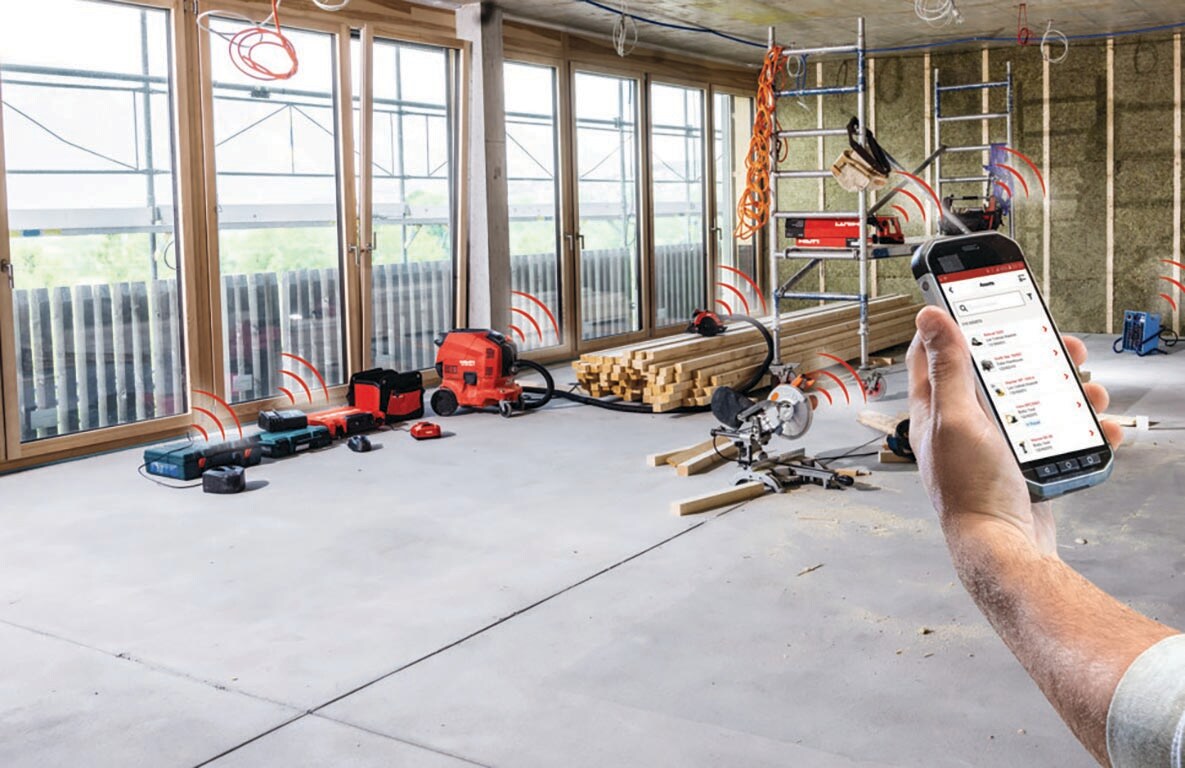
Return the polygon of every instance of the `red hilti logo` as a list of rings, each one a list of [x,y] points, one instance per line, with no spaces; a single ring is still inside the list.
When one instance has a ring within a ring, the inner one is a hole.
[[[458,362],[461,367],[472,368],[477,368],[477,363],[473,360],[462,360]]]

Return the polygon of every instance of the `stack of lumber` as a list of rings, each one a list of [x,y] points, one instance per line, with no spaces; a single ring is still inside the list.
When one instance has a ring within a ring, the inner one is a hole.
[[[685,334],[583,355],[573,364],[579,384],[594,397],[617,396],[627,401],[648,403],[659,413],[684,407],[708,405],[716,387],[741,385],[756,373],[766,354],[767,346],[758,331],[742,323],[734,323],[724,335],[710,338]],[[811,308],[781,315],[781,357],[784,362],[798,364],[801,371],[811,371],[835,364],[819,353],[828,353],[846,361],[860,357],[858,332],[859,308],[855,303]],[[908,341],[913,335],[915,317],[921,306],[905,295],[897,295],[869,301],[869,352],[885,349]],[[768,327],[772,327],[772,317],[761,320]]]

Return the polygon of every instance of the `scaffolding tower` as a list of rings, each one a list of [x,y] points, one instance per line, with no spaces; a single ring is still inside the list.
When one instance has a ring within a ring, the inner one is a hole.
[[[996,182],[1002,180],[999,171],[1004,162],[999,147],[1013,148],[1013,128],[1014,92],[1011,62],[1007,62],[1005,78],[998,81],[945,85],[941,84],[939,69],[933,69],[933,134],[936,147],[943,147],[943,126],[949,123],[977,121],[981,123],[983,140],[978,143],[963,145],[945,145],[945,153],[981,153],[983,174],[943,177],[941,157],[935,160],[935,187],[940,200],[945,200],[944,189],[964,190],[973,185],[983,185],[983,199],[993,196]],[[977,112],[952,114],[943,111],[943,94],[974,91],[982,92],[981,109]],[[1015,219],[1012,199],[1008,199],[1001,204],[1007,218],[1010,237],[1015,238]],[[991,112],[990,93],[1003,89],[1005,96],[1004,111]],[[1003,140],[992,141],[993,127],[999,125],[1001,120],[1004,126]]]
[[[771,137],[770,156],[770,215],[768,229],[772,294],[774,353],[775,370],[783,368],[780,339],[780,301],[785,300],[811,300],[859,303],[860,376],[876,390],[881,378],[870,364],[868,308],[870,296],[870,263],[876,260],[910,255],[913,249],[910,245],[870,244],[868,235],[870,211],[867,190],[855,192],[852,210],[844,212],[798,211],[778,211],[778,183],[784,181],[819,180],[833,177],[830,168],[780,170],[776,142],[785,139],[849,135],[845,126],[776,131]],[[801,87],[775,91],[775,111],[778,100],[847,95],[856,95],[857,141],[865,145],[867,130],[867,73],[865,21],[858,18],[855,44],[812,48],[787,48],[782,51],[782,58],[827,55],[855,57],[856,85]],[[858,230],[856,244],[849,247],[805,248],[790,244],[779,248],[779,225],[790,218],[801,219],[853,219],[864,224]],[[854,294],[795,290],[795,286],[820,264],[829,260],[856,261],[859,274],[859,290]],[[782,261],[805,261],[805,264],[784,282],[779,279],[779,268]],[[769,31],[770,49],[775,46],[775,33],[772,26]]]

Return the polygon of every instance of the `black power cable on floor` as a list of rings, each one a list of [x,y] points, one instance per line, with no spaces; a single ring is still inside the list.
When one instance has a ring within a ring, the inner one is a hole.
[[[556,391],[550,375],[539,365],[527,360],[520,360],[519,364],[540,372],[548,383],[548,387],[523,387],[525,393],[545,397],[540,404],[527,407],[539,407],[552,397],[623,413],[654,414],[654,409],[649,405],[601,399],[568,391]],[[744,394],[755,388],[765,377],[773,363],[774,349],[774,340],[771,332],[764,324],[747,315],[730,315],[722,318],[722,322],[741,322],[753,326],[761,335],[767,346],[766,357],[751,378],[735,390]],[[664,412],[670,414],[702,413],[710,411],[711,407],[707,406],[686,406]]]

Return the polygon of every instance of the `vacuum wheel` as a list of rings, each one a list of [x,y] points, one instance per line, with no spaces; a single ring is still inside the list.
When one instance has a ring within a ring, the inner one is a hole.
[[[433,410],[438,416],[447,417],[455,414],[458,408],[458,401],[456,395],[451,390],[444,388],[440,388],[431,397],[430,404]]]
[[[866,375],[865,383],[869,400],[876,401],[883,399],[887,393],[887,383],[883,375],[876,370]]]
[[[515,408],[513,401],[503,400],[498,403],[499,412],[503,417],[508,418],[513,417]]]

